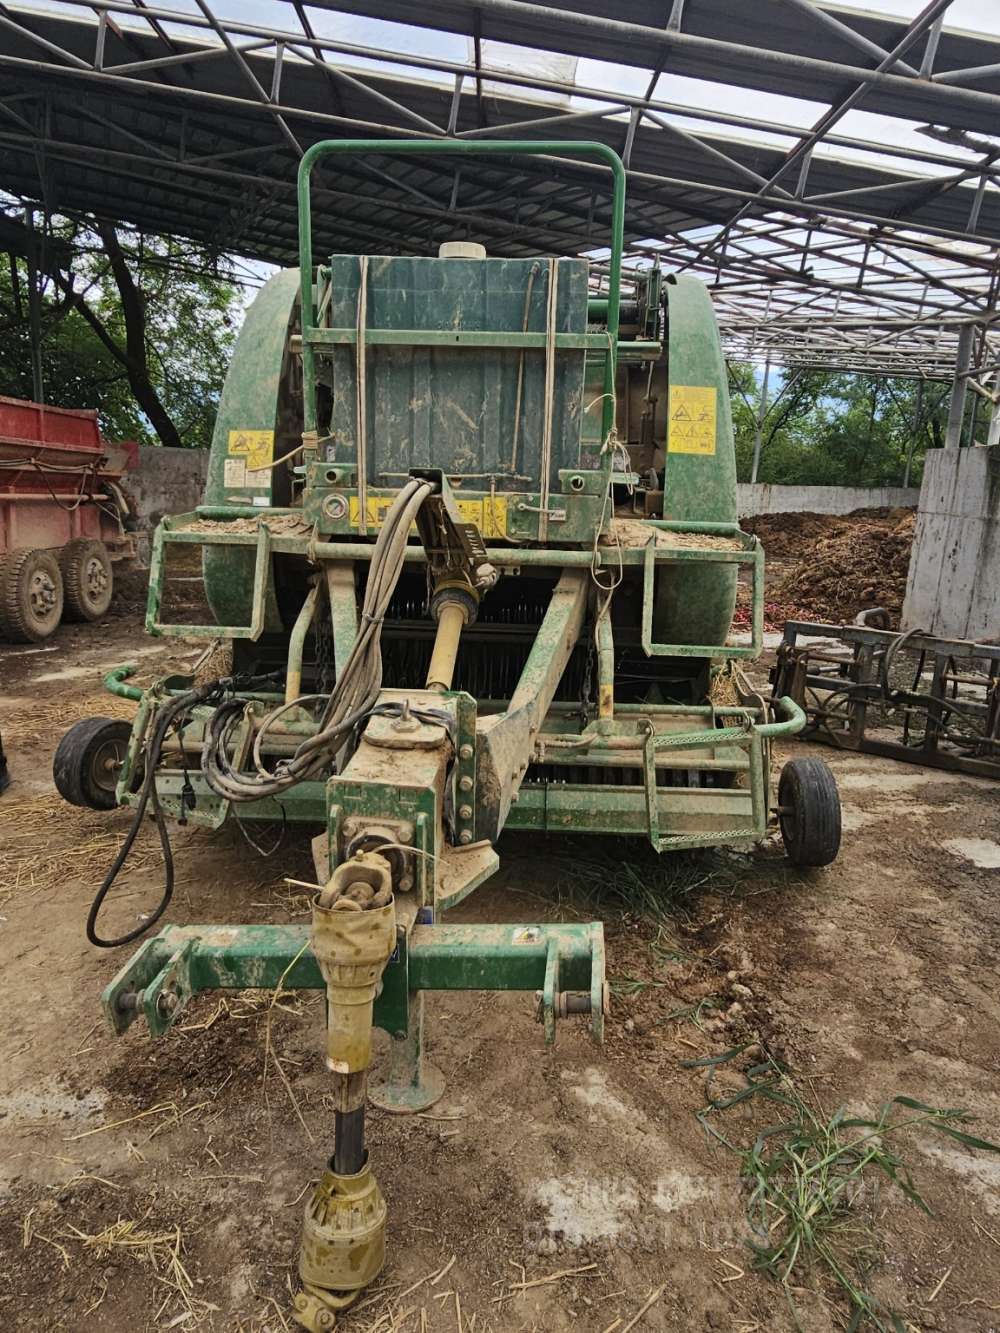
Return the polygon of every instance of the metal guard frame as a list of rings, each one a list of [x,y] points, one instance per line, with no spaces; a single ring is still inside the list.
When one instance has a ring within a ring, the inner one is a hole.
[[[781,720],[773,722],[754,722],[752,710],[747,710],[744,725],[719,728],[714,731],[659,735],[651,731],[645,740],[643,758],[643,776],[649,840],[658,853],[760,839],[766,834],[768,815],[768,764],[765,748],[771,740],[798,734],[806,724],[806,713],[792,698],[785,696],[775,701]],[[748,829],[714,830],[695,834],[661,835],[658,790],[656,780],[656,755],[659,750],[703,747],[707,745],[734,744],[749,751],[748,773],[750,786],[752,827]]]
[[[729,659],[754,659],[759,656],[763,643],[764,595],[764,555],[762,545],[753,537],[751,545],[741,551],[688,548],[657,547],[654,535],[644,548],[641,645],[647,656],[660,656]],[[712,645],[662,644],[653,641],[653,607],[656,565],[688,563],[751,565],[752,572],[751,645]]]
[[[265,629],[266,609],[266,596],[270,581],[270,559],[272,552],[272,533],[264,521],[259,522],[257,534],[247,543],[255,546],[255,559],[250,624],[243,626],[220,626],[216,624],[169,624],[160,619],[166,571],[166,545],[188,544],[232,546],[234,534],[173,531],[170,519],[165,517],[156,528],[152,542],[148,598],[145,626],[147,632],[157,637],[166,633],[207,638],[225,638],[257,640]],[[257,514],[275,514],[274,510],[258,509]],[[254,511],[248,508],[242,516],[253,517]]]
[[[569,144],[563,141],[504,140],[472,141],[442,139],[347,139],[320,141],[309,148],[300,161],[297,180],[302,321],[303,435],[315,434],[317,428],[315,358],[316,339],[313,264],[311,196],[311,176],[314,165],[324,156],[348,154],[519,155],[565,155],[567,151],[600,159],[609,166],[613,176],[610,265],[607,316],[606,358],[602,434],[606,439],[614,425],[614,398],[618,348],[626,182],[624,166],[619,156],[607,145],[593,140]]]
[[[311,543],[303,537],[271,532],[265,520],[301,511],[274,507],[264,508],[204,506],[192,512],[162,519],[153,538],[146,629],[153,635],[247,638],[255,642],[265,627],[270,558],[274,553],[307,554]],[[741,532],[736,525],[650,520],[650,526],[662,531],[735,537],[745,543],[742,550],[657,546],[654,536],[644,548],[623,549],[613,554],[609,548],[598,548],[596,557],[598,567],[604,562],[643,566],[641,645],[646,655],[726,659],[758,657],[763,641],[764,589],[764,553],[757,539]],[[752,572],[752,620],[750,645],[700,645],[655,643],[652,629],[655,565],[693,563],[750,565]],[[233,627],[164,622],[160,617],[165,577],[165,546],[174,544],[191,544],[254,547],[256,551],[250,625]],[[593,551],[515,547],[489,547],[486,554],[493,564],[504,568],[591,566],[595,559]],[[370,560],[372,545],[361,542],[314,541],[310,547],[317,558],[331,560]],[[194,520],[205,518],[221,521],[258,517],[258,533],[193,531],[184,526]],[[410,542],[403,558],[410,563],[425,559],[421,547]]]

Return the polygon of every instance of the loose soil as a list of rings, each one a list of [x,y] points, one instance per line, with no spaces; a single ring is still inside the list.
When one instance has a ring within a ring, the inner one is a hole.
[[[578,1019],[562,1022],[555,1048],[545,1048],[529,995],[429,995],[429,1054],[449,1080],[444,1100],[424,1117],[370,1116],[370,1154],[390,1209],[386,1272],[339,1326],[347,1333],[624,1332],[651,1294],[658,1294],[634,1329],[792,1333],[787,1292],[751,1267],[738,1156],[707,1136],[694,1116],[706,1100],[706,1069],[688,1064],[753,1040],[789,1066],[812,1105],[869,1113],[900,1092],[939,1107],[967,1107],[978,1119],[971,1132],[1000,1140],[1000,1005],[995,984],[1000,938],[1000,873],[981,849],[1000,841],[1000,789],[994,783],[838,752],[791,745],[780,755],[821,753],[836,769],[846,813],[842,856],[826,871],[793,873],[773,843],[754,853],[658,862],[637,843],[505,835],[502,873],[453,914],[456,919],[511,921],[605,918],[614,998],[604,1048],[593,1047]],[[147,678],[201,647],[146,639],[133,613],[90,627],[64,627],[48,645],[0,648],[0,719],[14,783],[0,799],[0,926],[4,941],[0,1046],[0,1246],[5,1257],[0,1309],[3,1333],[133,1333],[170,1329],[219,1333],[288,1333],[303,1197],[331,1150],[332,1112],[322,1059],[322,1006],[319,997],[201,996],[169,1036],[151,1042],[138,1025],[116,1040],[102,1027],[98,995],[132,951],[95,952],[83,938],[84,913],[129,819],[70,808],[53,795],[51,752],[72,717],[120,711],[98,684],[111,665],[136,660]],[[981,1333],[1000,1327],[1000,1159],[921,1132],[901,1146],[932,1217],[886,1183],[875,1208],[879,1243],[872,1288],[917,1330]],[[216,832],[177,828],[174,922],[307,921],[306,896],[284,879],[313,877],[306,832],[262,860],[231,824]],[[160,868],[151,829],[117,889],[108,929],[133,922],[159,898]],[[827,1280],[799,1273],[792,1296],[808,1333],[845,1328],[846,1301]],[[732,1143],[746,1143],[779,1114],[748,1101],[716,1117]],[[659,922],[625,907],[615,892],[628,872],[663,887]],[[714,1088],[736,1085],[754,1053],[719,1067]]]
[[[861,510],[846,516],[801,513],[766,515],[743,521],[743,527],[761,537],[767,564],[766,586],[771,621],[776,629],[785,618],[809,619],[829,623],[849,623],[861,612],[877,607],[887,610],[891,626],[898,626],[904,598],[915,523],[915,512],[910,509]]]

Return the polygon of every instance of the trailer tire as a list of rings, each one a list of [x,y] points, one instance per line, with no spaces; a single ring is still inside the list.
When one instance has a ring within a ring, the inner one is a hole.
[[[59,561],[64,583],[64,618],[69,621],[88,622],[97,620],[107,612],[113,595],[113,577],[111,561],[106,546],[96,539],[79,538],[68,543],[60,553]]]
[[[782,767],[778,789],[779,823],[786,854],[793,865],[804,867],[818,867],[830,864],[838,854],[841,838],[841,810],[839,794],[832,771],[821,758],[806,757],[791,760]]]
[[[8,553],[0,564],[0,621],[5,637],[14,642],[38,642],[50,636],[60,624],[64,601],[63,579],[56,557],[48,550],[21,548]]]
[[[0,596],[0,640],[7,639],[7,632],[6,619],[4,614],[2,596]],[[4,555],[0,555],[0,589],[4,587],[6,565],[8,556]]]
[[[66,801],[75,805],[98,810],[110,810],[117,807],[116,789],[119,769],[124,760],[132,729],[129,722],[99,717],[78,721],[66,731],[59,743],[53,761],[53,777],[56,788]]]

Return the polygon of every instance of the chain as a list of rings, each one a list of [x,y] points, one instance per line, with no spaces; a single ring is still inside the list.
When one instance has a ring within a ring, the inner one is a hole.
[[[581,715],[586,725],[595,708],[595,699],[593,687],[594,666],[596,658],[595,641],[593,633],[588,641],[581,688]]]
[[[317,692],[326,694],[331,692],[334,686],[336,674],[334,652],[332,618],[328,599],[324,598],[321,603],[321,609],[314,621],[317,675]]]

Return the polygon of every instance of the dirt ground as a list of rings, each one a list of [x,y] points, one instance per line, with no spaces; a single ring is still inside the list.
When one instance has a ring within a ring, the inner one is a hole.
[[[982,780],[817,749],[835,768],[845,807],[844,851],[827,871],[792,873],[775,845],[747,854],[657,861],[636,844],[505,835],[502,874],[455,914],[466,919],[524,921],[605,916],[614,1000],[603,1050],[571,1019],[547,1050],[527,996],[431,995],[429,1053],[449,1081],[443,1101],[424,1117],[369,1116],[371,1157],[389,1206],[389,1259],[383,1276],[341,1323],[344,1333],[625,1333],[650,1330],[792,1331],[820,1333],[848,1326],[843,1291],[817,1269],[797,1266],[788,1285],[753,1269],[740,1158],[695,1119],[708,1097],[742,1088],[745,1070],[772,1055],[816,1115],[871,1115],[896,1094],[975,1115],[970,1132],[1000,1141],[1000,845],[1000,787]],[[96,952],[84,940],[85,911],[128,821],[63,805],[51,786],[52,749],[71,720],[98,712],[127,717],[132,707],[100,693],[101,673],[128,659],[157,674],[172,649],[145,638],[132,612],[97,626],[66,627],[40,648],[0,647],[0,724],[15,783],[0,799],[0,929],[3,941],[0,1050],[0,1330],[132,1333],[156,1329],[288,1333],[303,1197],[332,1147],[319,998],[202,997],[172,1034],[154,1043],[137,1027],[115,1040],[100,1025],[99,992],[132,951]],[[853,1210],[869,1222],[867,1291],[900,1315],[899,1329],[981,1333],[1000,1328],[1000,1158],[919,1127],[895,1145],[932,1213],[924,1213],[888,1180]],[[178,829],[174,922],[307,920],[306,898],[283,877],[311,878],[306,835],[264,861],[230,825],[217,833]],[[113,923],[131,922],[160,895],[155,840],[144,833],[135,865],[122,878]],[[783,1108],[754,1096],[711,1114],[710,1123],[737,1148],[784,1117]],[[741,1054],[716,1066],[690,1064],[745,1046]]]

